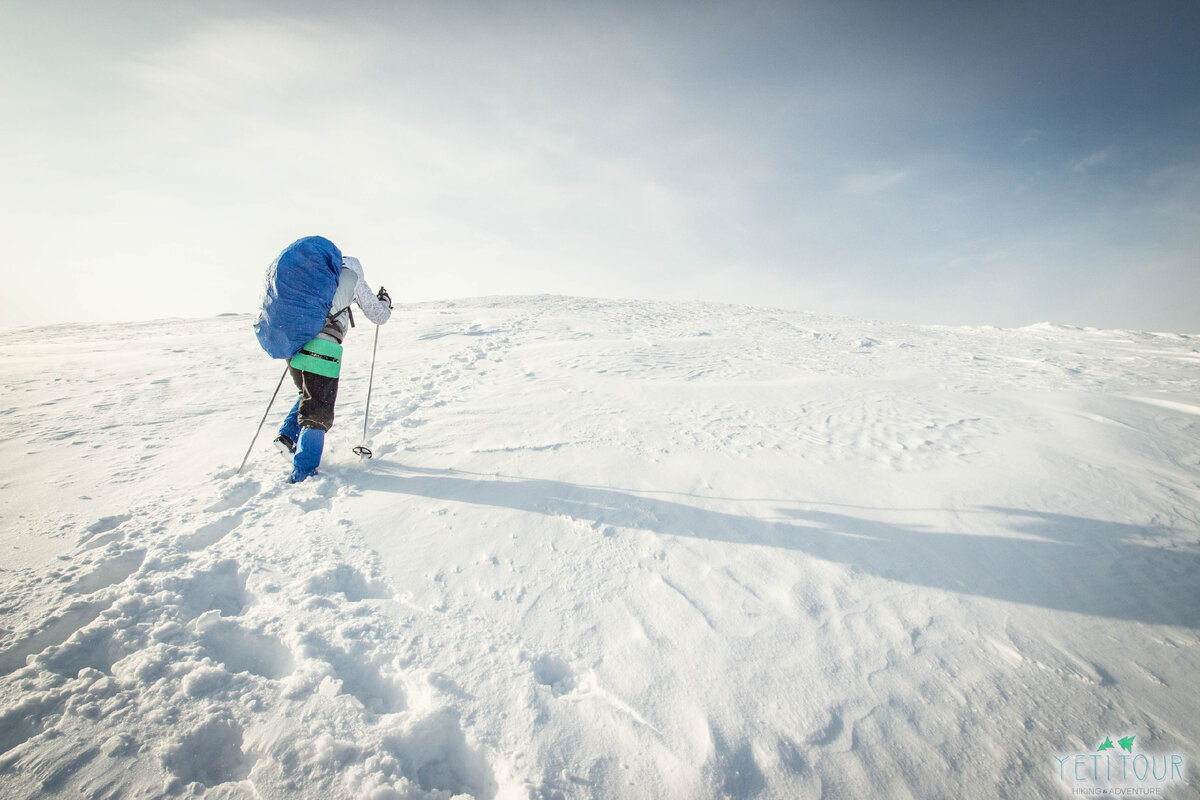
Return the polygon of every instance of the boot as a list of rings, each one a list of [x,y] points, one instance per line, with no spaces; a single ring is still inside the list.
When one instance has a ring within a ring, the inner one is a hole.
[[[294,466],[290,481],[296,483],[303,481],[309,476],[317,474],[317,470],[322,454],[325,435],[325,431],[314,428],[302,428],[298,438],[297,447],[293,461]]]

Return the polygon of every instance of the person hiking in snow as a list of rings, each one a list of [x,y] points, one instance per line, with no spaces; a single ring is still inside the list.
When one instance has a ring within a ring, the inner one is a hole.
[[[300,393],[275,438],[276,446],[293,461],[290,481],[297,484],[316,473],[322,456],[325,433],[332,427],[341,365],[342,343],[354,321],[350,305],[356,303],[370,321],[380,326],[389,320],[393,303],[383,286],[376,294],[366,281],[363,268],[357,257],[343,256],[334,244],[320,237],[306,237],[290,245],[275,261],[268,272],[267,290],[256,332],[265,350],[276,358],[291,351],[287,369]],[[304,340],[323,321],[323,326],[310,339]],[[295,342],[304,342],[297,350]],[[333,298],[326,304],[330,291]]]

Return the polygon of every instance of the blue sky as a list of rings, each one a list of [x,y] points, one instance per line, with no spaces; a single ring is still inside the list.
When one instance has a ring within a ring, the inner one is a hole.
[[[909,322],[1015,326],[1046,320],[1079,325],[1200,332],[1200,3],[1195,2],[767,3],[7,3],[0,38],[0,210],[7,253],[0,325],[204,315],[255,309],[266,264],[291,240],[316,232],[363,260],[369,280],[404,301],[523,292],[728,301]]]

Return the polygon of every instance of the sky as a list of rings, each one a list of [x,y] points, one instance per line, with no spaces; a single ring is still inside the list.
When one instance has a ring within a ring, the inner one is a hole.
[[[319,233],[362,261],[372,286],[385,285],[398,302],[535,293],[744,303],[899,322],[1015,327],[1044,321],[1107,328],[1200,333],[1200,13],[1200,3],[1092,0],[1017,2],[268,2],[0,0],[0,227],[5,245],[0,326],[204,316],[257,311],[267,265],[291,240]]]

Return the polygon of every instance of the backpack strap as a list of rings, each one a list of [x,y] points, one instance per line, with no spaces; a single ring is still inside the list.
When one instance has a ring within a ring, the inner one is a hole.
[[[322,331],[322,333],[334,339],[340,343],[344,338],[349,329],[346,326],[346,320],[342,318],[343,313],[347,315],[350,329],[355,326],[353,314],[349,306],[334,312],[330,312],[327,316],[325,325]]]
[[[343,313],[347,313],[349,318],[349,324],[351,328],[355,328],[355,323],[352,309],[349,305],[337,311],[330,313],[327,318],[328,321],[332,321],[338,317]]]

